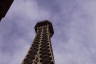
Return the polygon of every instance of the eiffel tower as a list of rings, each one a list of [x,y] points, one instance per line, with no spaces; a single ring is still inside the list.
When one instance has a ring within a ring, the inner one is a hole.
[[[54,64],[55,63],[52,49],[51,41],[51,37],[52,37],[54,33],[53,28],[51,22],[50,22],[47,20],[39,22],[38,22],[35,27],[36,35],[32,45],[30,48],[30,50],[29,50],[27,55],[23,61],[22,64]]]
[[[0,0],[0,22],[2,18],[5,17],[5,16],[8,11],[8,10],[13,2],[15,0]]]

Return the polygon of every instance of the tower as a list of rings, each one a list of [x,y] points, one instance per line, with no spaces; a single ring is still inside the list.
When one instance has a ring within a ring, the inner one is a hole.
[[[23,64],[54,64],[55,62],[54,63],[54,58],[52,48],[51,42],[51,38],[54,33],[52,25],[48,20],[44,20],[46,21],[38,22],[35,27],[36,35],[32,45],[27,55],[22,63]]]
[[[6,14],[8,10],[13,2],[13,0],[0,0],[0,20],[4,17],[5,17]]]

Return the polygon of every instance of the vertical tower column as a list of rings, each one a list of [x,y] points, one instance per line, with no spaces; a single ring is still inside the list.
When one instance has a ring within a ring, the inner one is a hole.
[[[45,20],[47,21],[38,22],[35,27],[36,35],[36,36],[30,49],[27,55],[22,64],[54,64],[55,63],[54,60],[53,52],[51,42],[51,38],[54,33],[52,25],[49,21]]]

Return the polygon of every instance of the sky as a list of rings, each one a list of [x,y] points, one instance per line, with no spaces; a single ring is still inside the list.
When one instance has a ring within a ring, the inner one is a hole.
[[[52,44],[54,55],[55,60],[55,64],[96,64],[96,25],[96,0],[15,0],[11,7],[6,16],[0,23],[0,64],[21,64],[22,61],[25,57],[29,49],[36,34],[34,28],[34,27],[38,21],[47,20],[51,21],[53,25],[54,30],[54,34],[52,38]]]

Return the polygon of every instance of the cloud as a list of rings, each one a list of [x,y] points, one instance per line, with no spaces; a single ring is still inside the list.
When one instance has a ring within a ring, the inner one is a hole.
[[[0,60],[1,58],[0,64],[20,64],[24,58],[27,53],[28,50],[31,45],[33,39],[35,35],[34,25],[35,25],[37,21],[42,20],[48,19],[50,14],[50,13],[42,9],[39,9],[36,2],[33,0],[28,0],[30,1],[25,0],[19,1],[21,0],[15,0],[13,4],[7,14],[5,18],[4,18],[0,24]]]
[[[96,53],[95,49],[96,43],[95,44],[96,40],[95,37],[96,39],[95,30],[96,32],[95,26],[96,22],[95,21],[95,14],[94,14],[95,9],[94,7],[95,3],[94,1],[92,2],[91,0],[91,2],[87,0],[85,2],[83,1],[81,2],[78,0],[76,3],[79,5],[75,7],[77,7],[77,8],[73,10],[72,14],[69,13],[68,15],[71,15],[67,17],[69,17],[69,21],[70,21],[68,24],[66,23],[65,22],[66,26],[63,26],[65,24],[63,23],[64,21],[61,22],[62,24],[60,24],[58,28],[56,29],[60,29],[60,26],[62,30],[59,30],[58,32],[60,36],[57,36],[55,34],[54,38],[54,40],[56,36],[57,38],[58,41],[53,41],[58,45],[57,48],[56,47],[55,45],[55,47],[57,49],[58,47],[58,50],[56,50],[55,51],[56,56],[55,54],[55,56],[57,60],[56,63],[59,64],[65,64],[63,63],[70,64],[95,64],[96,62],[94,60],[96,57],[93,56],[96,56],[96,55],[93,55]],[[59,60],[59,59],[63,59],[64,60]],[[65,35],[63,36],[60,35]],[[66,38],[67,36],[67,40]],[[61,26],[60,25],[61,25],[63,25]]]
[[[95,7],[96,1],[92,0],[91,1],[85,0],[47,0],[15,0],[9,11],[6,16],[2,21],[0,24],[0,59],[0,64],[20,64],[24,58],[31,44],[33,39],[34,39],[35,35],[34,27],[36,23],[37,22],[41,20],[49,19],[52,21],[54,29],[54,34],[52,38],[52,42],[55,59],[56,64],[94,64],[96,63],[95,58],[96,60],[96,50],[95,52],[96,46],[96,37],[95,33],[96,31],[95,24],[96,24],[95,20],[96,15],[95,13],[96,9]]]

